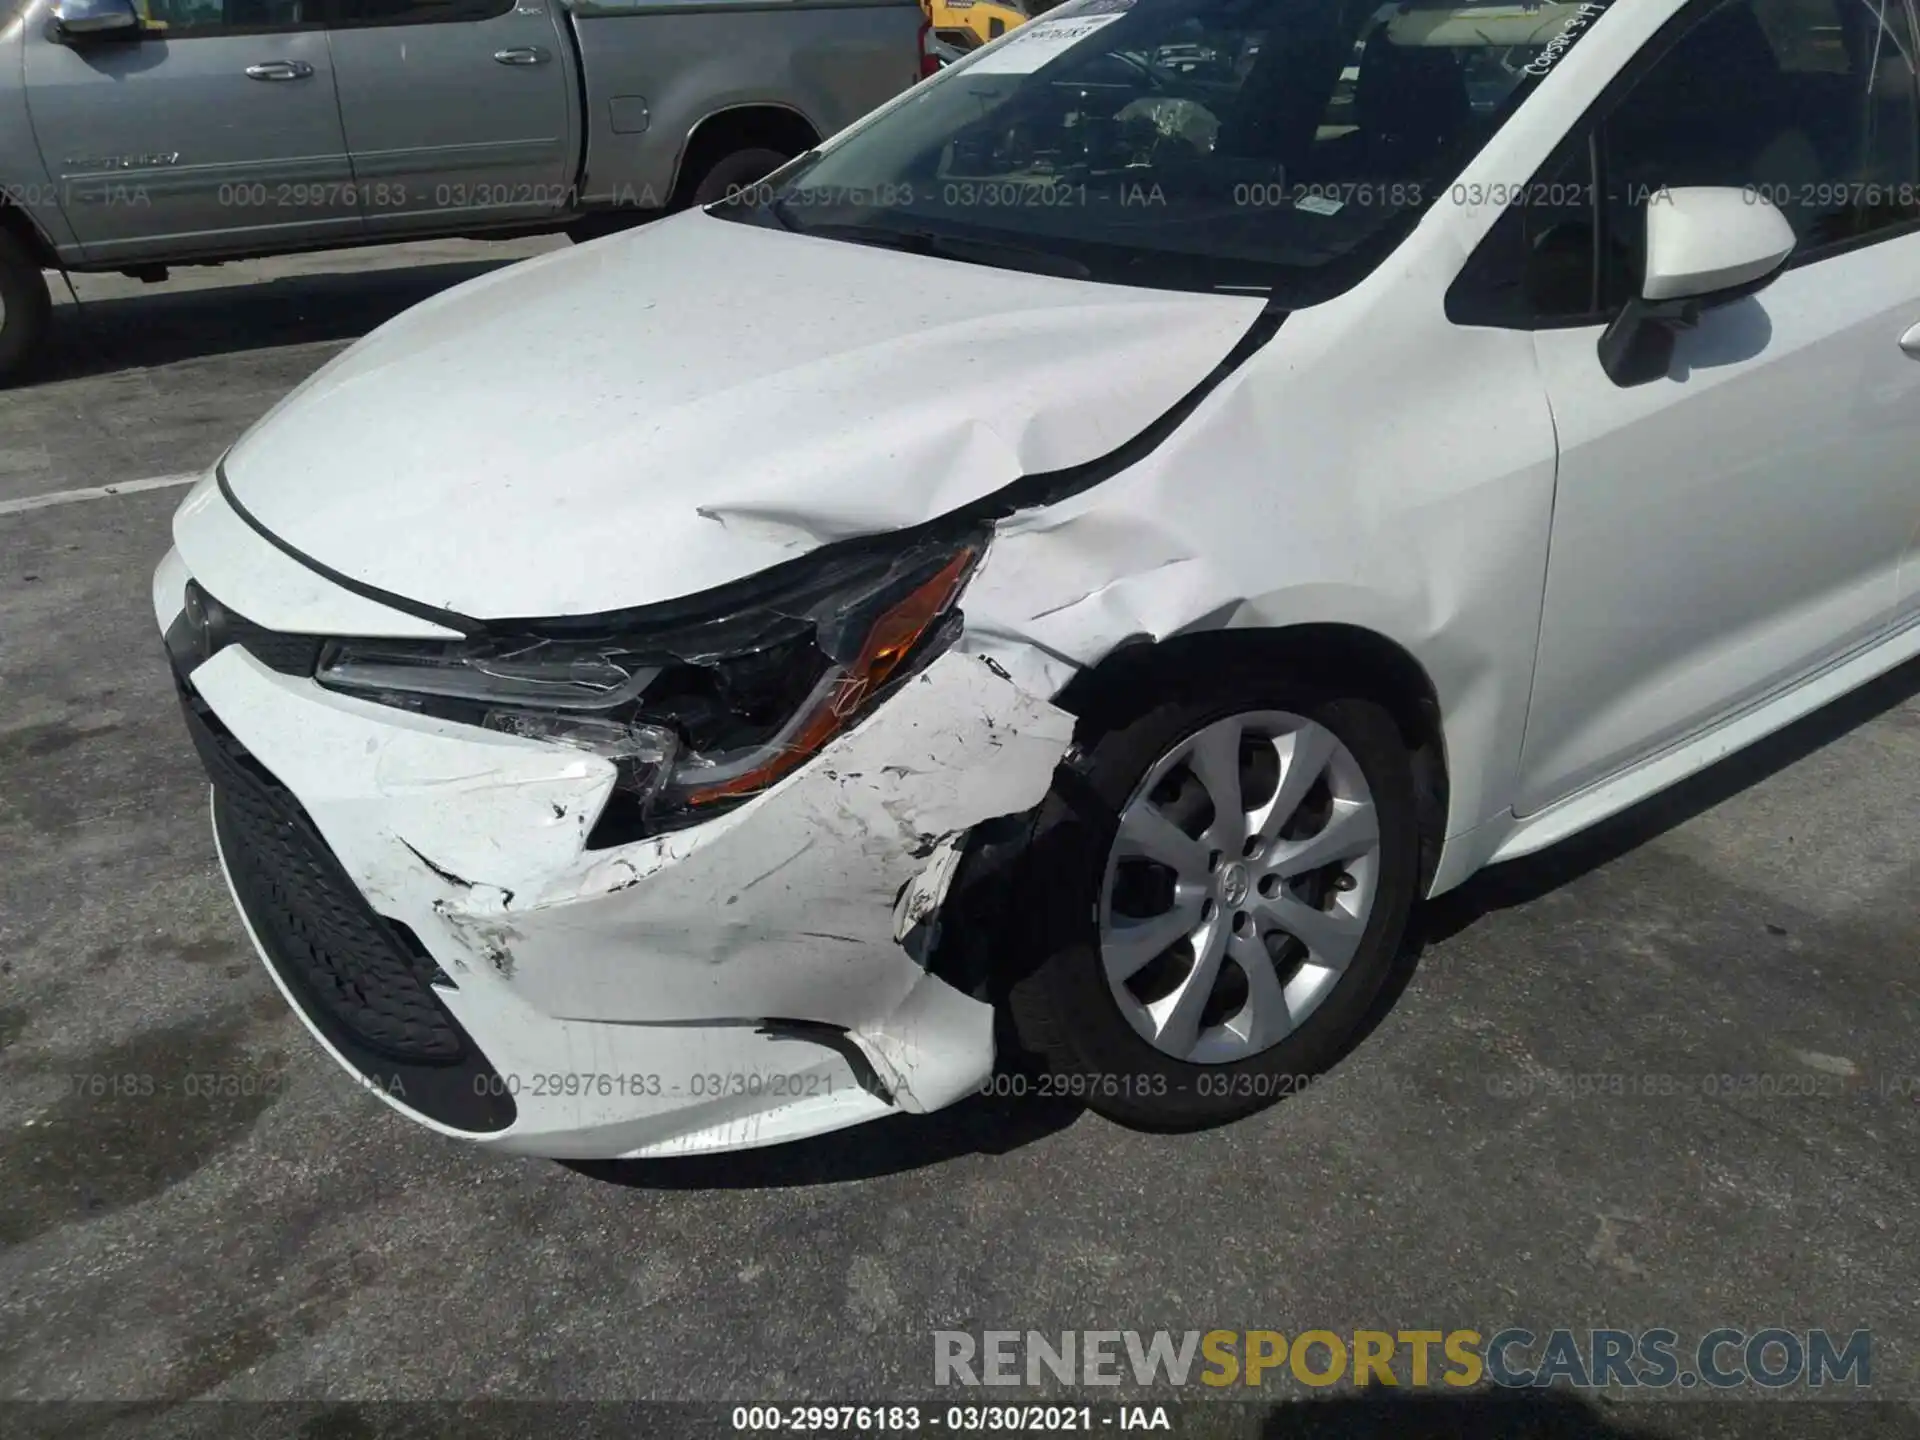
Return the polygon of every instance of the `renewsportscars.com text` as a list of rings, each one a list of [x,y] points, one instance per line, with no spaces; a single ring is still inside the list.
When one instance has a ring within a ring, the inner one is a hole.
[[[1233,1387],[1358,1385],[1532,1388],[1563,1384],[1574,1388],[1729,1389],[1746,1385],[1776,1390],[1791,1386],[1865,1388],[1871,1384],[1872,1332],[1762,1326],[1751,1330],[1721,1327],[1690,1339],[1671,1329],[1496,1329],[1307,1330],[1290,1334],[1274,1330],[1142,1331],[1131,1330],[934,1332],[934,1381],[939,1386],[1182,1386]]]

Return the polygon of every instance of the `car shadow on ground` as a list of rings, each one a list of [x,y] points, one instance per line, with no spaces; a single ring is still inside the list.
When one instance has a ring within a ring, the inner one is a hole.
[[[1075,1101],[1031,1096],[977,1095],[929,1115],[893,1115],[826,1135],[756,1149],[653,1160],[563,1162],[567,1167],[592,1178],[624,1186],[667,1190],[787,1188],[870,1179],[928,1167],[972,1154],[1002,1155],[1072,1125],[1084,1108]]]
[[[92,299],[56,307],[45,353],[27,383],[41,384],[251,350],[355,339],[417,304],[449,288],[519,261],[517,256],[379,269],[363,268],[180,290],[155,287],[152,292]]]
[[[1791,766],[1860,727],[1920,695],[1920,659],[1901,666],[1822,709],[1581,834],[1537,854],[1490,868],[1425,908],[1422,939],[1430,942],[1448,939],[1487,914],[1529,903],[1619,858]]]
[[[1585,1399],[1561,1392],[1439,1394],[1375,1392],[1324,1399],[1308,1399],[1272,1406],[1261,1425],[1262,1440],[1655,1440],[1663,1433],[1611,1418]]]
[[[1920,659],[1907,663],[1795,723],[1584,832],[1539,853],[1489,868],[1417,911],[1406,943],[1362,1024],[1332,1068],[1336,1070],[1383,1023],[1414,978],[1427,947],[1449,940],[1490,914],[1530,903],[1621,857],[1785,769],[1872,720],[1920,695]]]
[[[1647,1401],[1603,1406],[1565,1391],[1476,1391],[1447,1393],[1376,1390],[1365,1393],[1275,1405],[1266,1414],[1260,1429],[1261,1440],[1737,1440],[1816,1440],[1821,1437],[1913,1436],[1912,1415],[1901,1416],[1898,1406],[1673,1402]],[[1174,1433],[1201,1433],[1191,1423],[1206,1407],[1191,1404],[1183,1408]]]

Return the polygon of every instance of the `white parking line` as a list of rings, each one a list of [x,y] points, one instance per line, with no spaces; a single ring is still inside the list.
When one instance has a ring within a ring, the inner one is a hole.
[[[104,486],[80,488],[0,501],[0,516],[158,489],[183,487],[194,483],[202,477],[199,473],[152,477]]]

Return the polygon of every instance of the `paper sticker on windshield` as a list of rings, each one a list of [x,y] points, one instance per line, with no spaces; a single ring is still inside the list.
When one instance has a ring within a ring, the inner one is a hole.
[[[1339,212],[1345,204],[1341,200],[1320,194],[1307,194],[1296,199],[1294,209],[1324,216],[1330,216]]]
[[[1037,71],[1100,29],[1120,18],[1121,10],[1095,12],[1079,11],[1065,18],[1047,16],[1031,21],[1012,32],[989,52],[983,54],[966,67],[966,74],[1024,74]]]

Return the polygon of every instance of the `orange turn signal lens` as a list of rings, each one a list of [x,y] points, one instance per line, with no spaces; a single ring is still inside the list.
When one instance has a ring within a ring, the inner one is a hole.
[[[956,553],[941,570],[882,612],[856,655],[787,742],[762,765],[722,782],[686,793],[684,804],[694,806],[754,793],[766,788],[810,759],[863,712],[869,700],[885,686],[934,623],[949,609],[978,552],[970,545]]]

